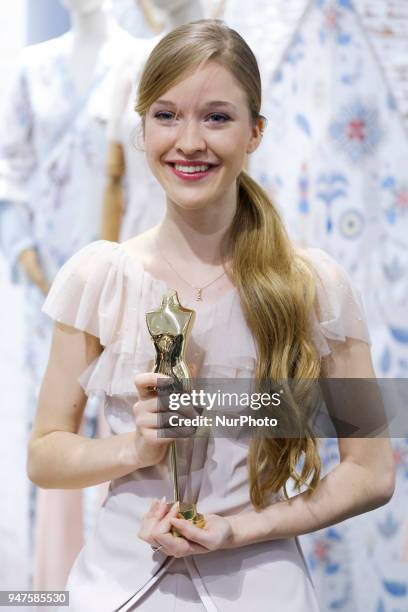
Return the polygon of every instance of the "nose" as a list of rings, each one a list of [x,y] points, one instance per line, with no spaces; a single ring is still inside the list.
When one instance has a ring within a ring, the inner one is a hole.
[[[202,151],[206,149],[206,143],[201,132],[200,128],[195,120],[189,119],[180,125],[177,135],[177,139],[175,145],[176,149],[187,155],[194,153],[196,151]]]

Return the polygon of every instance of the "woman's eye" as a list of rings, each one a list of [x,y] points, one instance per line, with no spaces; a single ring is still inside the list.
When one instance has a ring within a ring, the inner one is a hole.
[[[229,120],[229,118],[227,115],[216,113],[214,113],[209,116],[209,117],[221,119],[221,122],[220,120],[216,120],[215,123],[223,123]]]
[[[214,123],[223,123],[229,120],[229,116],[224,114],[217,113],[213,113],[207,117],[212,118]],[[154,117],[166,121],[173,118],[174,117],[173,113],[164,111],[160,111],[155,114]]]
[[[163,112],[157,112],[154,116],[155,118],[162,119],[167,119],[170,114],[171,117],[172,113],[168,112],[161,111]]]

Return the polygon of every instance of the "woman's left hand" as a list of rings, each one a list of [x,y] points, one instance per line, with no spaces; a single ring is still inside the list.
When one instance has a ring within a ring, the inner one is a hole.
[[[174,504],[168,512],[165,501],[154,500],[148,511],[144,516],[138,536],[152,545],[163,547],[159,550],[164,554],[179,558],[193,554],[202,554],[223,548],[232,535],[232,528],[227,518],[214,514],[208,514],[204,515],[205,523],[204,528],[199,528],[186,519],[177,519],[178,505]],[[170,531],[173,525],[183,537],[174,536]]]

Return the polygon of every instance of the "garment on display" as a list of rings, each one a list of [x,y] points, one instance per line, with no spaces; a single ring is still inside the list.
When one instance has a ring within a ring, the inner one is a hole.
[[[11,278],[24,286],[25,350],[24,360],[28,381],[26,415],[28,432],[31,426],[50,346],[52,326],[41,311],[44,295],[62,264],[80,247],[99,237],[106,159],[106,133],[113,82],[114,68],[137,42],[117,25],[103,2],[95,2],[81,5],[78,10],[72,5],[72,29],[62,36],[24,49],[15,71],[14,82],[7,96],[3,101],[2,122],[6,127],[0,137],[0,197],[2,209],[1,248],[8,261]],[[82,491],[48,491],[32,487],[30,540],[34,556],[33,580],[36,589],[63,588],[70,567],[92,525],[104,487]],[[94,400],[87,405],[83,427],[88,434],[95,435],[95,427],[104,432],[98,401]]]

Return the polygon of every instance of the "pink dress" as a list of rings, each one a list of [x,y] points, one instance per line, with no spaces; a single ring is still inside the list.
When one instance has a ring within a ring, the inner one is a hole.
[[[112,612],[116,610],[201,610],[227,612],[246,612],[251,609],[261,612],[318,612],[318,606],[314,588],[297,537],[274,540],[177,559],[152,551],[149,545],[137,536],[138,526],[153,497],[173,499],[167,456],[160,464],[135,471],[110,483],[108,493],[97,518],[95,528],[73,565],[66,588],[70,591],[70,609],[74,612]],[[105,349],[78,379],[88,395],[99,394],[105,399],[105,414],[113,435],[135,430],[132,407],[137,398],[133,381],[136,373],[153,371],[154,347],[146,328],[145,313],[158,307],[167,284],[149,274],[138,259],[130,254],[118,243],[98,240],[81,249],[60,269],[42,309],[54,319],[97,336]],[[181,489],[188,491],[202,513],[215,513],[226,516],[253,510],[250,500],[246,462],[249,439],[210,437],[182,440]],[[196,365],[199,378],[252,378],[256,362],[256,345],[241,310],[238,292],[234,287],[213,303],[190,301],[179,296],[182,304],[197,311],[187,351],[187,363]],[[312,262],[317,278],[318,308],[311,321],[314,342],[321,356],[331,354],[331,341],[345,341],[347,336],[370,342],[360,295],[342,268],[322,250],[309,247],[306,251]],[[280,499],[280,495],[271,495],[268,501],[272,503]]]

